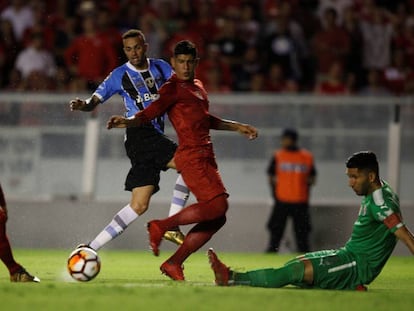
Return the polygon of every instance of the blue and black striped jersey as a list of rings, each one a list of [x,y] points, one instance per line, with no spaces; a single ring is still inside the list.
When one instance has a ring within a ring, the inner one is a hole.
[[[125,108],[125,117],[131,117],[151,104],[153,100],[158,99],[158,89],[169,79],[173,72],[172,68],[166,61],[159,59],[148,59],[148,70],[138,70],[128,62],[114,69],[98,87],[93,95],[97,96],[103,103],[113,95],[117,93],[122,96]],[[162,134],[164,130],[164,119],[164,115],[152,121],[152,125]]]

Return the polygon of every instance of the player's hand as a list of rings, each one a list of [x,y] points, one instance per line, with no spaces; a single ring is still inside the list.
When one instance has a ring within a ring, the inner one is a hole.
[[[258,130],[254,127],[250,125],[246,124],[239,124],[238,128],[238,132],[245,136],[250,140],[256,139],[258,136]]]
[[[128,124],[128,119],[125,118],[125,117],[117,115],[111,116],[107,123],[107,129],[116,128],[126,128]]]
[[[79,110],[83,110],[84,109],[86,105],[86,101],[78,98],[75,99],[70,101],[70,107],[71,111]]]

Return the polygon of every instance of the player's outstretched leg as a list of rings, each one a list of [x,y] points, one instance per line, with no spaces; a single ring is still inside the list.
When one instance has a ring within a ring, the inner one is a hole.
[[[212,248],[210,248],[207,253],[208,259],[212,270],[213,270],[215,277],[215,281],[216,285],[223,286],[227,286],[229,285],[230,273],[231,273],[230,268],[220,261],[218,257]]]
[[[177,249],[175,253],[162,264],[160,268],[162,272],[174,280],[184,280],[183,269],[182,270],[183,263],[188,257],[199,249],[209,241],[214,234],[224,225],[226,221],[226,217],[224,216],[217,219],[210,221],[201,223],[194,226],[188,233],[185,239],[183,244]]]
[[[301,260],[292,260],[284,265],[283,267],[277,269],[271,268],[260,269],[243,272],[239,272],[233,271],[219,260],[217,256],[211,248],[208,252],[208,256],[210,264],[215,276],[215,281],[218,286],[237,285],[243,285],[256,287],[273,288],[279,288],[291,284],[301,284],[303,281],[305,266]]]
[[[162,220],[156,220],[149,222],[147,226],[149,235],[150,246],[155,256],[158,256],[159,252],[159,248],[162,238],[166,231],[170,230],[178,226],[196,223],[201,223],[210,221],[224,217],[228,208],[227,194],[223,194],[216,197],[207,202],[197,203],[191,205],[174,215]]]
[[[116,214],[108,225],[87,245],[96,251],[97,251],[110,241],[114,239],[118,236],[123,233],[123,232],[131,223],[137,219],[139,215],[135,212],[129,204],[123,208]]]

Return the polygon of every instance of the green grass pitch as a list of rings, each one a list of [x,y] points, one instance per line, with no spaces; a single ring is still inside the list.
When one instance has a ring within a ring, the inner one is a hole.
[[[115,311],[138,310],[256,310],[352,310],[414,310],[414,260],[410,257],[392,257],[381,274],[369,287],[368,292],[313,290],[298,289],[291,287],[279,289],[267,289],[244,287],[216,287],[213,283],[213,274],[209,267],[205,251],[200,251],[189,258],[185,265],[186,282],[174,282],[161,274],[158,267],[171,253],[163,251],[159,257],[155,257],[148,251],[127,251],[105,250],[101,251],[102,268],[100,273],[94,281],[83,283],[72,281],[66,272],[65,263],[70,250],[19,250],[14,250],[15,257],[32,273],[40,277],[42,282],[38,284],[14,284],[9,282],[7,271],[4,266],[0,270],[0,310],[39,310],[44,311],[85,310],[111,310]],[[225,253],[217,250],[223,261],[235,268],[244,270],[265,267],[279,267],[293,255],[279,255],[243,253]]]

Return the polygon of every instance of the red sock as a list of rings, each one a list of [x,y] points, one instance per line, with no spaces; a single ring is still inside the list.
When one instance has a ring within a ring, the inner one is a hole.
[[[223,194],[218,196],[211,200],[207,202],[200,203],[196,203],[185,208],[183,210],[176,214],[160,221],[159,226],[167,230],[182,225],[205,222],[217,219],[225,215],[228,208],[227,194]]]
[[[219,218],[211,221],[200,223],[194,226],[187,234],[185,238],[184,242],[177,250],[167,261],[181,265],[191,254],[195,252],[209,241],[214,234],[224,225],[227,217],[223,216]]]
[[[5,215],[1,210],[0,212],[0,258],[4,263],[8,269],[10,273],[11,274],[15,273],[23,267],[17,263],[14,259],[8,238],[6,234],[6,219]]]

